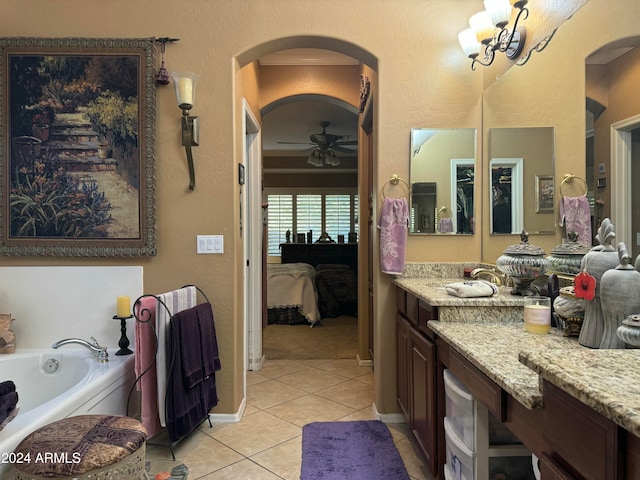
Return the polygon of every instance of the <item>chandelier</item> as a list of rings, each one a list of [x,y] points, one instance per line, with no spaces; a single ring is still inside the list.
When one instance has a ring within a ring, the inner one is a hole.
[[[329,149],[322,150],[321,148],[315,148],[308,157],[307,162],[309,164],[316,167],[321,167],[325,165],[330,166],[336,166],[340,165],[340,161],[333,150]]]
[[[495,51],[503,52],[508,59],[514,60],[519,56],[523,49],[526,37],[525,27],[518,25],[519,21],[527,18],[529,13],[525,6],[529,0],[484,0],[485,10],[472,16],[469,21],[470,28],[463,31],[458,35],[459,42],[465,54],[472,59],[471,69],[475,70],[477,63],[484,66],[491,65],[495,57]],[[507,25],[515,8],[519,11],[510,30]],[[484,47],[483,58],[479,59],[481,47]]]

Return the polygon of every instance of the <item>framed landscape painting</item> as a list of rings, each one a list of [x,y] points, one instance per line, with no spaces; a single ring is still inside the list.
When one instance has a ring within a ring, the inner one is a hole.
[[[0,38],[1,59],[0,160],[0,255],[47,256],[155,256],[155,182],[154,178],[155,112],[155,39]]]

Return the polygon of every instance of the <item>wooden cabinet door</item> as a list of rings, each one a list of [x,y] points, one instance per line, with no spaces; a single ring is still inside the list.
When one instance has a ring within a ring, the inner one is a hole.
[[[409,330],[410,326],[408,321],[399,314],[396,314],[396,365],[397,373],[396,377],[397,389],[397,402],[408,421],[410,408],[409,399],[409,390],[410,386],[409,382],[410,366],[410,347]]]
[[[437,421],[435,379],[435,345],[411,327],[410,331],[411,351],[411,373],[410,426],[426,458],[426,463],[432,473],[436,472],[436,433]]]

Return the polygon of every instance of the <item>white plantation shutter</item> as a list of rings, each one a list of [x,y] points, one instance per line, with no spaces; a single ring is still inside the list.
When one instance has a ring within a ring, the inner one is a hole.
[[[272,256],[276,256],[280,255],[279,245],[286,242],[286,230],[291,231],[293,236],[293,195],[268,195],[267,199],[268,203],[267,214],[268,228],[268,255]]]
[[[345,243],[348,239],[348,232],[358,232],[358,196],[354,193],[285,193],[280,189],[280,193],[271,193],[267,194],[268,206],[268,256],[280,256],[279,244],[286,242],[286,230],[291,231],[291,241],[295,242],[295,234],[306,234],[310,229],[312,233],[312,241],[315,242],[325,230],[336,243],[339,235],[345,235]]]

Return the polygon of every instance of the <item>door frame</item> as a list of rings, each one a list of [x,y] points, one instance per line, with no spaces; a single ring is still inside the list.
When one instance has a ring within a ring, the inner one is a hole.
[[[243,98],[243,130],[244,134],[243,151],[243,162],[245,169],[245,184],[241,186],[241,204],[245,205],[242,222],[244,226],[244,322],[246,334],[245,339],[245,371],[262,369],[265,360],[262,349],[262,238],[263,232],[261,227],[263,223],[262,214],[262,153],[261,126],[246,100]]]
[[[632,137],[632,130],[640,127],[640,114],[611,124],[610,128],[611,188],[611,215],[615,225],[616,239],[628,246],[632,247],[632,219],[628,201],[631,197]]]

